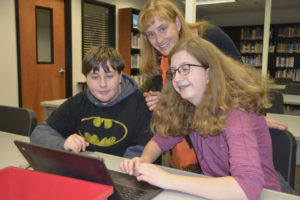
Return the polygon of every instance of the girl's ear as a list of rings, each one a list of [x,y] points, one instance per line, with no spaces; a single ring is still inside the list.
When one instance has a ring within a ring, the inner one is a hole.
[[[181,22],[178,16],[176,16],[175,22],[177,29],[178,33],[181,29]]]
[[[209,82],[209,78],[210,68],[207,68],[206,71],[206,84],[210,83]]]

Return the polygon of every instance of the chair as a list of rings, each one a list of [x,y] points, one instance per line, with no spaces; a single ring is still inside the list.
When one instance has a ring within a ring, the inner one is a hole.
[[[0,131],[3,131],[17,134],[27,136],[29,136],[33,130],[37,123],[37,119],[36,114],[33,110],[25,108],[6,106],[0,105]]]
[[[292,79],[290,78],[275,78],[274,80],[275,84],[286,85],[292,83]]]
[[[296,151],[297,145],[295,137],[287,130],[270,129],[271,138],[272,140],[273,160],[274,166],[276,171],[280,173],[290,185],[293,189],[294,188],[295,178],[296,156]]]
[[[272,106],[271,108],[265,109],[266,114],[267,113],[271,113],[284,114],[284,105],[283,96],[281,92],[274,90],[270,90],[269,93],[270,100],[272,104]]]
[[[287,94],[300,95],[300,84],[295,84],[291,83],[293,84],[288,84],[285,89],[284,93]]]

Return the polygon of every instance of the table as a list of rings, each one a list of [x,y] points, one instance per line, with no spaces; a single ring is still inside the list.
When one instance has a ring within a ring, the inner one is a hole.
[[[40,102],[40,105],[43,106],[44,106],[45,112],[45,119],[47,119],[53,111],[63,103],[67,99],[56,99],[58,100],[54,100],[44,101]],[[300,105],[300,95],[293,95],[283,94],[284,104],[289,105]]]
[[[284,105],[285,104],[290,105],[294,105],[299,106],[300,104],[300,95],[299,95],[283,94]]]
[[[295,138],[297,142],[297,149],[296,164],[299,165],[300,165],[300,116],[295,115],[279,114],[267,113],[267,117],[279,121],[288,126],[288,130],[292,133]]]
[[[18,167],[21,165],[27,164],[26,160],[23,157],[16,147],[13,142],[15,140],[19,140],[29,142],[29,137],[9,133],[0,131],[0,169],[4,168],[8,166],[14,166]],[[160,193],[153,199],[158,200],[164,200],[168,199],[177,200],[203,200],[203,198],[198,197],[180,192],[173,191],[169,190],[164,190]],[[120,171],[119,164],[123,159],[122,157],[115,156],[98,152],[83,152],[83,155],[86,154],[90,156],[100,157],[104,159],[108,169],[114,170],[116,171]],[[285,199],[294,200],[300,200],[299,196],[283,193],[266,189],[263,189],[260,200],[270,199],[275,200],[287,200]],[[161,166],[162,168],[171,173],[178,174],[194,176],[201,176],[203,175],[183,171],[166,167]]]
[[[51,114],[54,110],[67,100],[66,98],[64,99],[60,99],[54,100],[44,101],[40,102],[40,105],[44,107],[45,111],[45,119],[47,119]]]
[[[286,87],[286,85],[276,84],[271,84],[270,87],[272,89],[283,91]]]

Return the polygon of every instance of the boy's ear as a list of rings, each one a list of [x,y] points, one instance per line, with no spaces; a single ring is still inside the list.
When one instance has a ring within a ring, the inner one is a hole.
[[[119,75],[119,82],[121,85],[122,77],[123,72],[121,71]]]

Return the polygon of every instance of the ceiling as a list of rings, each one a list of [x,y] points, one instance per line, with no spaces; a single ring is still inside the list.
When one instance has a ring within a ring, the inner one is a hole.
[[[234,3],[228,3],[209,5],[205,5],[197,6],[197,18],[200,17],[207,15],[222,14],[226,13],[243,12],[264,11],[265,7],[265,0],[236,0],[236,2]],[[272,0],[272,10],[280,9],[284,9],[299,8],[299,13],[300,11],[300,0]],[[173,0],[173,2],[184,10],[185,4],[184,5],[185,0]]]

